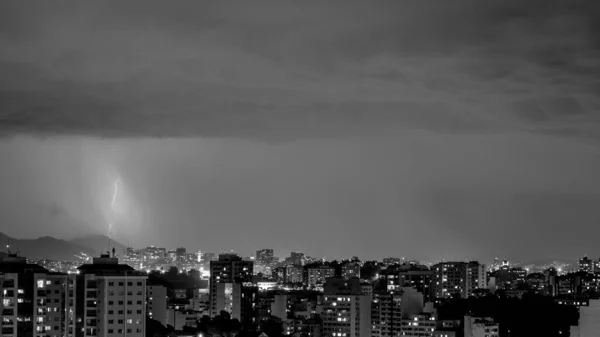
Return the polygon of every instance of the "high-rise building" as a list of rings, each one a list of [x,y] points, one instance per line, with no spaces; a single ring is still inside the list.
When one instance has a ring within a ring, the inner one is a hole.
[[[256,257],[255,262],[258,264],[265,264],[265,265],[269,264],[273,260],[274,254],[274,250],[272,249],[261,249],[256,252]]]
[[[27,264],[26,259],[11,254],[7,254],[0,258],[0,321],[2,325],[1,336],[6,337],[10,336],[61,337],[67,336],[71,337],[75,336],[75,276],[58,273],[53,273],[36,264]]]
[[[237,319],[245,326],[251,325],[255,320],[255,314],[254,305],[256,301],[258,292],[258,287],[242,283],[229,282],[225,283],[218,283],[216,289],[214,296],[218,312],[225,311],[229,313],[233,319]]]
[[[329,279],[324,287],[325,289],[323,304],[323,312],[321,316],[323,320],[323,336],[367,337],[371,335],[371,296],[361,294],[360,282],[357,286],[347,286],[343,280]]]
[[[255,273],[261,273],[267,275],[271,275],[274,262],[274,253],[273,249],[263,249],[256,251],[255,263],[254,267],[255,269]]]
[[[465,316],[464,321],[464,337],[499,337],[499,328],[498,324],[494,322],[492,318],[478,318],[470,316]]]
[[[472,261],[467,263],[463,262],[444,262],[436,264],[432,267],[435,277],[435,297],[440,298],[449,298],[455,296],[466,298],[474,294],[475,290],[487,288],[487,277],[484,265],[476,261]]]
[[[325,283],[327,279],[335,276],[335,268],[328,266],[318,266],[312,267],[307,269],[307,282],[309,286],[321,286]]]
[[[303,281],[303,269],[301,265],[289,265],[285,267],[285,279],[287,283],[302,283]]]
[[[351,262],[344,264],[342,267],[342,277],[347,279],[354,278],[360,278],[360,269],[361,267],[359,263],[355,262]]]
[[[147,299],[147,316],[165,325],[167,324],[167,290],[165,286],[159,285],[147,285],[146,295]]]
[[[146,285],[147,275],[136,271],[128,265],[120,264],[113,251],[113,258],[107,254],[93,259],[93,263],[80,266],[77,278],[77,302],[76,306],[77,312],[77,323],[76,336],[101,336],[105,337],[125,334],[130,337],[145,337],[146,299]]]
[[[220,254],[218,261],[210,261],[210,313],[211,317],[216,317],[223,310],[229,312],[233,318],[238,318],[243,323],[242,318],[247,316],[243,309],[247,307],[247,302],[252,300],[254,289],[245,290],[245,283],[249,283],[252,281],[253,261],[245,261],[240,257],[235,254]],[[246,293],[249,292],[250,299]]]
[[[466,266],[464,262],[442,262],[433,266],[433,270],[435,274],[435,296],[438,298],[448,298],[457,295],[463,296],[465,288]]]
[[[595,265],[594,261],[588,258],[587,255],[586,255],[579,260],[579,271],[581,271],[589,273],[594,273],[594,269]]]
[[[464,297],[467,297],[475,295],[475,290],[487,288],[487,277],[486,272],[485,265],[480,263],[476,261],[471,261],[466,264],[466,277],[465,292]]]
[[[436,318],[434,314],[430,313],[419,313],[421,314],[411,315],[403,319],[401,325],[401,336],[412,337],[432,337],[434,333],[436,326]]]
[[[404,287],[413,287],[418,291],[422,293],[426,302],[432,300],[435,296],[435,292],[434,272],[425,266],[405,264],[400,266],[394,265],[381,272],[379,277],[385,282],[387,291],[397,291]]]
[[[298,265],[304,265],[304,257],[305,257],[303,253],[295,252],[291,252],[290,257],[289,259],[291,264]]]
[[[399,293],[388,293],[386,294],[375,294],[372,301],[372,331],[371,336],[375,337],[400,336],[402,316],[401,303],[401,297]]]

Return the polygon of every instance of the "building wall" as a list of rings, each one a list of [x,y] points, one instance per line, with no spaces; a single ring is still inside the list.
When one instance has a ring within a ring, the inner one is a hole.
[[[419,292],[413,288],[405,287],[401,289],[401,309],[403,318],[412,317],[410,316],[416,315],[422,312],[424,307],[423,294]]]
[[[74,286],[74,278],[63,274],[51,274],[46,272],[34,273],[25,271],[16,273],[0,273],[0,320],[2,327],[0,334],[5,337],[12,336],[34,336],[38,337],[45,336],[74,336],[74,301],[75,297]],[[20,323],[16,317],[20,317]]]
[[[323,312],[321,316],[323,320],[323,336],[332,336],[333,333],[342,334],[341,336],[352,337],[370,336],[372,327],[371,322],[371,301],[369,296],[365,295],[325,295]]]
[[[223,254],[219,256],[219,261],[210,261],[210,309],[211,317],[219,316],[220,309],[223,305],[217,303],[218,284],[223,283],[234,283],[251,282],[253,269],[253,261],[244,261],[239,256],[227,254]]]
[[[478,318],[469,316],[465,316],[464,323],[464,337],[499,337],[499,326],[493,323],[493,320],[490,318]]]
[[[307,280],[309,286],[319,286],[324,284],[327,278],[331,278],[335,276],[335,269],[331,267],[327,267],[323,266],[324,267],[320,267],[312,268],[308,269],[307,274],[308,275]]]
[[[278,294],[274,296],[274,300],[271,304],[271,315],[283,319],[287,318],[288,304],[288,300],[289,296],[287,295]]]
[[[596,337],[599,335],[600,327],[600,300],[589,300],[589,306],[580,308],[579,327],[579,337]]]
[[[149,317],[160,322],[164,325],[166,325],[167,319],[167,290],[165,286],[159,285],[149,285],[146,292],[147,294],[147,312]]]
[[[430,315],[413,315],[405,319],[402,320],[402,336],[411,337],[432,337],[435,330],[436,324],[435,317]]]
[[[86,282],[86,288],[85,331],[94,329],[93,325],[88,323],[97,322],[96,336],[112,336],[122,334],[133,337],[143,337],[145,333],[146,301],[146,276],[130,276],[126,275],[106,276],[85,275],[88,281],[96,281],[97,296],[94,298],[93,286],[94,282]],[[92,304],[96,301],[96,305]]]
[[[465,292],[463,295],[465,298],[473,295],[475,290],[480,289],[487,289],[487,276],[486,274],[485,265],[477,262],[469,262],[466,266],[466,273],[465,278],[466,282],[465,287]]]
[[[449,298],[456,295],[460,295],[461,297],[465,297],[467,292],[467,264],[463,262],[443,262],[433,266],[432,268],[435,274],[435,296],[438,298]]]

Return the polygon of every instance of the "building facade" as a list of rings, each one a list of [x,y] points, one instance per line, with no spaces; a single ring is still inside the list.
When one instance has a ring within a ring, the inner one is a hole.
[[[2,325],[1,336],[6,337],[10,336],[61,337],[65,336],[70,337],[75,336],[75,276],[58,273],[53,273],[35,264],[28,264],[25,259],[9,254],[0,258],[0,321]]]
[[[145,337],[146,299],[146,287],[147,275],[136,271],[128,265],[119,264],[113,252],[113,257],[106,255],[93,259],[93,263],[80,266],[77,278],[77,309],[76,336],[97,336],[106,337],[118,335],[124,335],[132,337]]]

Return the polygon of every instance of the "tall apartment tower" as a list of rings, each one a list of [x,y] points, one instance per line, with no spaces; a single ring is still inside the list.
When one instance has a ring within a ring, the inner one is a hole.
[[[116,257],[106,254],[93,259],[93,263],[80,266],[77,278],[77,326],[76,337],[90,336],[107,337],[111,336],[145,337],[146,299],[146,287],[147,275],[136,271],[132,267],[119,263]]]
[[[433,266],[432,268],[435,274],[435,296],[438,298],[449,298],[453,296],[458,295],[462,297],[465,292],[466,282],[466,264],[463,262],[443,262]]]
[[[253,262],[244,260],[240,257],[234,254],[220,254],[218,261],[210,261],[210,292],[209,297],[211,317],[219,316],[220,311],[225,310],[231,314],[233,318],[238,318],[241,322],[250,315],[245,310],[249,308],[248,301],[250,301],[256,296],[254,287],[244,285],[252,281],[253,269]]]
[[[471,261],[466,264],[465,269],[466,273],[465,282],[465,292],[463,297],[468,297],[474,295],[475,290],[480,289],[487,289],[487,278],[485,265],[480,263],[476,261]]]
[[[402,310],[401,295],[398,293],[389,293],[385,294],[377,294],[373,297],[372,306],[372,337],[400,336],[402,316]]]
[[[5,337],[22,336],[44,337],[48,336],[57,337],[73,337],[75,332],[75,277],[70,275],[50,272],[39,265],[26,263],[26,259],[9,254],[0,258],[0,321],[2,325],[1,336]]]
[[[322,319],[323,319],[323,336],[369,337],[370,337],[372,328],[371,321],[371,296],[361,294],[362,289],[359,282],[355,285],[343,280],[331,278],[325,284]]]
[[[464,299],[472,295],[476,289],[487,289],[487,278],[485,269],[485,265],[474,260],[469,262],[444,262],[436,264],[432,267],[435,277],[435,297],[440,298],[449,298],[458,295]]]

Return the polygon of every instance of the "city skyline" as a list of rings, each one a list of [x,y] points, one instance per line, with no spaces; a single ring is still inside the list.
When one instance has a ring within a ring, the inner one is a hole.
[[[275,0],[233,4],[184,1],[175,6],[161,1],[32,3],[11,0],[0,3],[0,176],[0,231],[17,238],[71,238],[94,234],[109,235],[126,246],[154,245],[200,247],[207,250],[232,249],[245,253],[267,246],[279,252],[299,251],[318,256],[360,256],[366,259],[396,256],[434,261],[443,257],[449,260],[505,258],[514,259],[577,258],[586,253],[594,257],[600,228],[600,151],[598,59],[600,52],[600,4],[596,1],[519,1],[457,0],[446,3],[399,1],[380,3],[349,1],[282,3]]]

